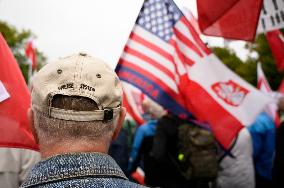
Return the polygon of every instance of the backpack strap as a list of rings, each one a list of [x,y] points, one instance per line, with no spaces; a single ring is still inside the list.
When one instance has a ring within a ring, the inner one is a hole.
[[[225,149],[220,143],[219,145],[221,149],[224,153],[223,154],[218,161],[219,163],[227,156],[232,157],[230,158],[235,158],[235,157],[231,152],[231,151],[236,144],[238,137],[238,135],[237,135],[231,146],[230,145],[229,149]]]

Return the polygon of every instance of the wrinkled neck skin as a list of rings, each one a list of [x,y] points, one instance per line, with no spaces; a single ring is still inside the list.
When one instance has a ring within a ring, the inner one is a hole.
[[[109,145],[110,145],[110,141],[102,141],[94,143],[95,142],[85,141],[64,141],[60,140],[53,144],[51,144],[39,143],[40,147],[40,150],[42,159],[44,159],[57,155],[69,153],[80,153],[91,152],[108,153]]]

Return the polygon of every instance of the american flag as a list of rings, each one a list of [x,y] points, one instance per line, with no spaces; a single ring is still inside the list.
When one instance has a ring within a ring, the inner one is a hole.
[[[216,138],[225,148],[229,148],[232,141],[238,133],[240,129],[253,123],[256,117],[271,100],[226,67],[210,50],[201,40],[193,25],[186,18],[172,0],[145,0],[137,20],[118,64],[116,70],[121,80],[135,86],[152,99],[169,111],[183,118],[191,118],[194,116],[200,121],[209,123]]]
[[[186,108],[185,101],[180,89],[179,76],[186,74],[186,66],[191,66],[197,61],[201,61],[204,54],[211,53],[199,38],[193,27],[188,21],[176,5],[172,0],[146,0],[141,10],[117,67],[116,70],[121,80],[132,84],[140,89],[150,97],[159,103],[167,109],[182,117],[192,117]]]

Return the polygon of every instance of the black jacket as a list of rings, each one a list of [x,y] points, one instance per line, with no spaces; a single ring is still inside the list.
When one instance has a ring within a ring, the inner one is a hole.
[[[165,188],[172,188],[177,187],[181,188],[186,187],[196,187],[192,181],[188,181],[183,178],[177,169],[174,163],[178,156],[177,146],[178,132],[178,127],[180,123],[181,119],[176,116],[172,115],[166,115],[159,119],[157,126],[156,134],[153,142],[152,153],[153,157],[156,162],[155,164],[156,168],[155,173],[160,175],[157,179],[158,184],[154,186],[159,186]]]

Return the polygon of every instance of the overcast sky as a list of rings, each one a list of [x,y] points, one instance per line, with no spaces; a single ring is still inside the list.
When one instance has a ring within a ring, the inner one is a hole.
[[[37,37],[34,41],[36,47],[43,52],[48,57],[48,61],[53,61],[59,57],[63,57],[67,55],[81,51],[86,52],[94,56],[98,57],[106,61],[114,68],[126,42],[144,0],[44,0],[0,0],[0,19],[6,21],[10,24],[15,26],[19,29],[30,29]],[[188,8],[196,15],[196,0],[174,0],[180,7],[184,6]],[[244,59],[247,53],[243,46],[244,42],[235,42],[229,45],[237,50],[239,56]],[[223,40],[219,38],[205,38],[206,42],[209,42],[210,46],[216,45],[223,46]]]

